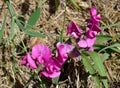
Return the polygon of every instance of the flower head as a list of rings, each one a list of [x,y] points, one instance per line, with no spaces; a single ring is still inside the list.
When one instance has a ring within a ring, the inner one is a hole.
[[[78,46],[81,46],[79,47],[84,48],[90,51],[91,51],[95,50],[93,48],[93,46],[96,40],[96,37],[92,38],[81,39],[78,43],[77,42]]]
[[[79,29],[78,25],[73,22],[71,22],[68,27],[67,34],[70,34],[71,35],[75,38],[79,38],[81,36],[82,32],[80,28]]]
[[[43,62],[48,62],[50,60],[48,59],[52,57],[52,53],[49,47],[44,45],[38,44],[39,45],[35,45],[32,49],[32,56],[35,60],[36,58],[40,64],[45,63]]]
[[[58,57],[57,57],[61,63],[65,62],[68,58],[68,53],[70,53],[74,48],[75,47],[69,44],[66,44],[62,43],[58,42],[60,43],[57,43],[57,47]]]
[[[36,63],[35,62],[32,57],[31,57],[29,53],[28,53],[23,57],[22,61],[22,65],[25,65],[31,68],[32,69],[36,69],[37,67]]]
[[[93,7],[90,9],[91,21],[93,24],[99,24],[97,23],[101,20],[101,16],[99,14],[98,15],[95,7]]]
[[[46,64],[45,65],[44,69],[41,73],[40,71],[40,76],[44,76],[48,78],[54,78],[59,76],[61,72],[60,71],[60,70],[62,66],[63,65],[60,65],[57,59],[51,58],[53,59],[49,59],[51,60]]]

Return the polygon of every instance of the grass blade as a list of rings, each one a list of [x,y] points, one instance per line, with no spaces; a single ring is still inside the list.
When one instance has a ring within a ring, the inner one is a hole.
[[[13,39],[15,33],[14,32],[15,21],[14,17],[12,17],[11,22],[11,28],[10,39]]]
[[[76,0],[70,0],[70,1],[74,7],[79,9],[80,7],[78,5],[75,1]]]
[[[15,14],[14,11],[10,2],[10,0],[5,0],[6,3],[8,7],[8,9],[10,13],[10,14],[12,17],[16,15]]]
[[[8,16],[5,15],[2,25],[1,29],[0,30],[0,42],[1,42],[4,31],[6,22],[6,17]]]

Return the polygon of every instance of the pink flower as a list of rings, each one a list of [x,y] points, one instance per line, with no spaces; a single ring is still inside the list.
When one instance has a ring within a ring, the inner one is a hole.
[[[40,76],[44,76],[48,78],[54,78],[59,76],[61,72],[60,72],[62,65],[60,65],[57,59],[51,58],[49,62],[45,65],[44,69],[41,73],[40,71]]]
[[[92,38],[96,37],[97,33],[97,32],[92,30],[88,30],[86,33],[86,37]]]
[[[91,30],[98,32],[101,32],[101,28],[97,25],[93,24],[91,28]]]
[[[58,42],[60,43],[57,43],[57,50],[58,54],[57,58],[50,58],[48,62],[46,63],[44,68],[43,71],[40,72],[40,76],[44,76],[48,78],[54,78],[59,76],[61,72],[60,71],[64,62],[68,59],[68,53],[70,53],[73,49],[75,47],[69,44],[66,44],[62,43]]]
[[[57,47],[58,57],[57,57],[62,64],[64,63],[62,62],[65,62],[68,58],[68,53],[70,53],[74,48],[75,47],[69,44],[66,44],[62,43],[58,42],[60,43],[57,43]]]
[[[35,45],[32,49],[32,56],[35,60],[36,58],[40,64],[44,63],[50,61],[48,60],[52,57],[52,53],[49,47],[44,45],[38,44],[40,45]]]
[[[96,40],[96,37],[92,38],[81,39],[78,43],[77,42],[78,46],[81,46],[79,47],[84,48],[90,51],[91,51],[95,50],[93,48],[93,46]]]
[[[101,16],[99,14],[98,15],[95,7],[93,7],[90,9],[91,21],[93,24],[99,24],[97,23],[101,20]]]
[[[36,69],[37,67],[36,63],[35,62],[32,57],[31,57],[29,53],[28,53],[23,57],[22,61],[22,65],[25,65],[31,68],[32,69]]]
[[[81,29],[77,26],[78,25],[73,22],[71,22],[68,27],[67,34],[69,34],[73,36],[75,38],[79,38],[80,37],[82,33]]]

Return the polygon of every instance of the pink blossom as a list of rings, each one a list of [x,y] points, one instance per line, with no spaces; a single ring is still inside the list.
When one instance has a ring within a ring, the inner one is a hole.
[[[99,24],[97,23],[101,20],[101,16],[99,14],[98,15],[95,7],[93,7],[90,9],[91,21],[93,24]]]
[[[23,57],[22,61],[22,65],[25,65],[31,68],[32,69],[36,69],[37,67],[36,63],[35,62],[32,57],[31,57],[29,53],[28,53]]]
[[[92,38],[96,37],[97,33],[97,32],[92,30],[88,30],[86,33],[86,37]]]
[[[93,24],[91,28],[91,30],[98,32],[101,32],[101,28],[97,25]]]
[[[65,62],[68,58],[68,53],[70,53],[74,48],[75,47],[69,44],[66,44],[62,43],[58,42],[60,43],[57,43],[57,47],[58,57],[57,57],[61,63]]]
[[[44,63],[49,61],[49,57],[50,59],[52,57],[52,53],[49,47],[44,45],[38,44],[40,45],[35,45],[32,49],[32,56],[35,60],[36,58],[40,64]]]
[[[77,42],[78,46],[81,46],[79,47],[84,48],[90,51],[91,51],[95,50],[93,48],[93,46],[96,40],[96,37],[92,38],[81,39],[78,43]]]
[[[73,22],[71,22],[68,27],[67,34],[70,34],[71,35],[75,38],[79,38],[81,36],[82,32],[80,28],[79,29],[78,25]]]
[[[45,66],[43,71],[41,73],[40,71],[40,76],[44,76],[48,78],[54,78],[59,76],[61,72],[60,71],[60,70],[62,66],[63,65],[60,65],[57,59],[52,58],[51,60],[50,58],[50,60]]]

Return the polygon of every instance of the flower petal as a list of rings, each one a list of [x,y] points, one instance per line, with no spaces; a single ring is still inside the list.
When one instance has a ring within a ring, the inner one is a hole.
[[[87,46],[88,47],[92,47],[94,44],[96,40],[96,37],[92,38],[86,38]]]
[[[37,68],[37,66],[35,62],[31,57],[29,53],[27,55],[27,60],[29,65],[31,69],[33,69]]]
[[[22,65],[26,65],[27,63],[27,53],[23,58],[21,63]]]
[[[92,38],[96,37],[97,33],[97,32],[92,30],[88,30],[86,33],[86,37],[91,38]]]
[[[66,44],[62,43],[58,42],[60,43],[57,43],[57,47],[58,57],[57,57],[61,63],[64,63],[68,58],[68,53],[70,53],[74,48],[75,47],[69,44]]]
[[[51,58],[52,57],[52,53],[49,47],[47,46],[39,44],[39,45],[36,45],[32,48],[32,56],[34,59],[38,59],[38,60],[41,63],[41,61],[43,62],[48,62],[50,57]],[[42,60],[40,61],[40,60]]]
[[[68,27],[67,34],[69,34],[76,38],[79,38],[81,36],[82,32],[80,28],[79,29],[78,25],[73,22],[71,22]]]
[[[97,15],[97,12],[95,7],[93,6],[90,10],[90,14],[92,17]]]
[[[83,48],[86,48],[88,46],[86,40],[85,39],[81,39],[77,44],[79,44],[77,45]]]
[[[60,71],[56,72],[53,72],[55,73],[50,74],[46,72],[41,72],[40,75],[41,77],[43,75],[48,78],[54,78],[58,77],[61,73]]]

